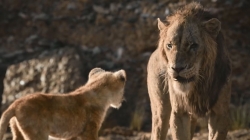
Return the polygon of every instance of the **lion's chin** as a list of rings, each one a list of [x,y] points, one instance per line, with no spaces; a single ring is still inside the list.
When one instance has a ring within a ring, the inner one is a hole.
[[[178,76],[174,78],[174,81],[176,81],[182,84],[185,84],[195,81],[195,76],[189,77],[191,78],[186,78],[179,76]]]
[[[114,104],[110,104],[111,107],[118,109],[120,108],[122,104],[121,103],[116,105]]]
[[[179,76],[174,78],[173,79],[173,83],[172,81],[173,86],[173,90],[175,90],[175,93],[184,94],[189,93],[192,88],[192,86],[193,84],[191,83],[195,81],[195,76],[189,78],[187,79]]]
[[[189,93],[192,88],[192,86],[191,82],[183,84],[179,82],[175,82],[175,80],[172,84],[174,92],[178,94],[184,94]]]

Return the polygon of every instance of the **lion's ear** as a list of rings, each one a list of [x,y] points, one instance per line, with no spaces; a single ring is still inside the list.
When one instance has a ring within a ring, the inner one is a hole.
[[[120,70],[114,73],[121,81],[126,81],[126,74],[125,70]]]
[[[106,71],[100,68],[95,68],[91,70],[89,74],[89,78],[97,73]]]
[[[166,26],[160,19],[161,18],[157,18],[158,22],[158,28],[160,31],[164,29]]]
[[[204,21],[204,25],[207,31],[208,32],[214,37],[216,38],[219,33],[221,29],[221,23],[217,18],[213,18],[209,20],[205,22]]]

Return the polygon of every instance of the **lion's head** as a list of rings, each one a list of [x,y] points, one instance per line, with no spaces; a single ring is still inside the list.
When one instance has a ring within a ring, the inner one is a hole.
[[[207,76],[213,73],[213,67],[215,66],[215,62],[217,54],[217,44],[216,40],[221,28],[221,24],[219,20],[215,18],[207,19],[203,17],[204,12],[202,7],[198,3],[194,3],[189,5],[183,9],[178,11],[173,15],[167,18],[167,20],[165,24],[158,19],[158,27],[160,31],[160,35],[159,46],[161,50],[163,57],[167,63],[167,71],[173,85],[176,89],[181,90],[178,92],[185,92],[189,91],[194,82],[207,75]]]
[[[110,106],[115,107],[113,108],[118,108],[120,107],[123,100],[124,90],[124,88],[126,80],[126,73],[124,70],[120,70],[115,72],[112,72],[106,71],[100,68],[95,68],[91,70],[89,74],[89,79],[87,83],[87,84],[98,88],[95,89],[99,90],[98,92],[97,90],[98,95],[96,96],[100,96],[100,98],[108,97],[107,99],[111,100],[110,101]],[[103,91],[102,93],[98,93],[100,92],[99,91]]]

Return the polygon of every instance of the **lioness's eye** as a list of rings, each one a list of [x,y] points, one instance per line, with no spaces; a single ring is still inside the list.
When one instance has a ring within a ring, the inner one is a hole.
[[[167,44],[167,46],[170,50],[172,48],[172,44]]]
[[[198,44],[194,43],[190,45],[190,50],[195,51],[197,50],[198,46]]]

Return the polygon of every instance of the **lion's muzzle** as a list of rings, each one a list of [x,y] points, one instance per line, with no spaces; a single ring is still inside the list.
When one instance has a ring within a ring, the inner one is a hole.
[[[193,67],[189,68],[186,66],[182,67],[171,67],[170,71],[173,79],[175,80],[173,81],[177,81],[181,83],[186,83],[191,82],[195,80],[195,68]]]

